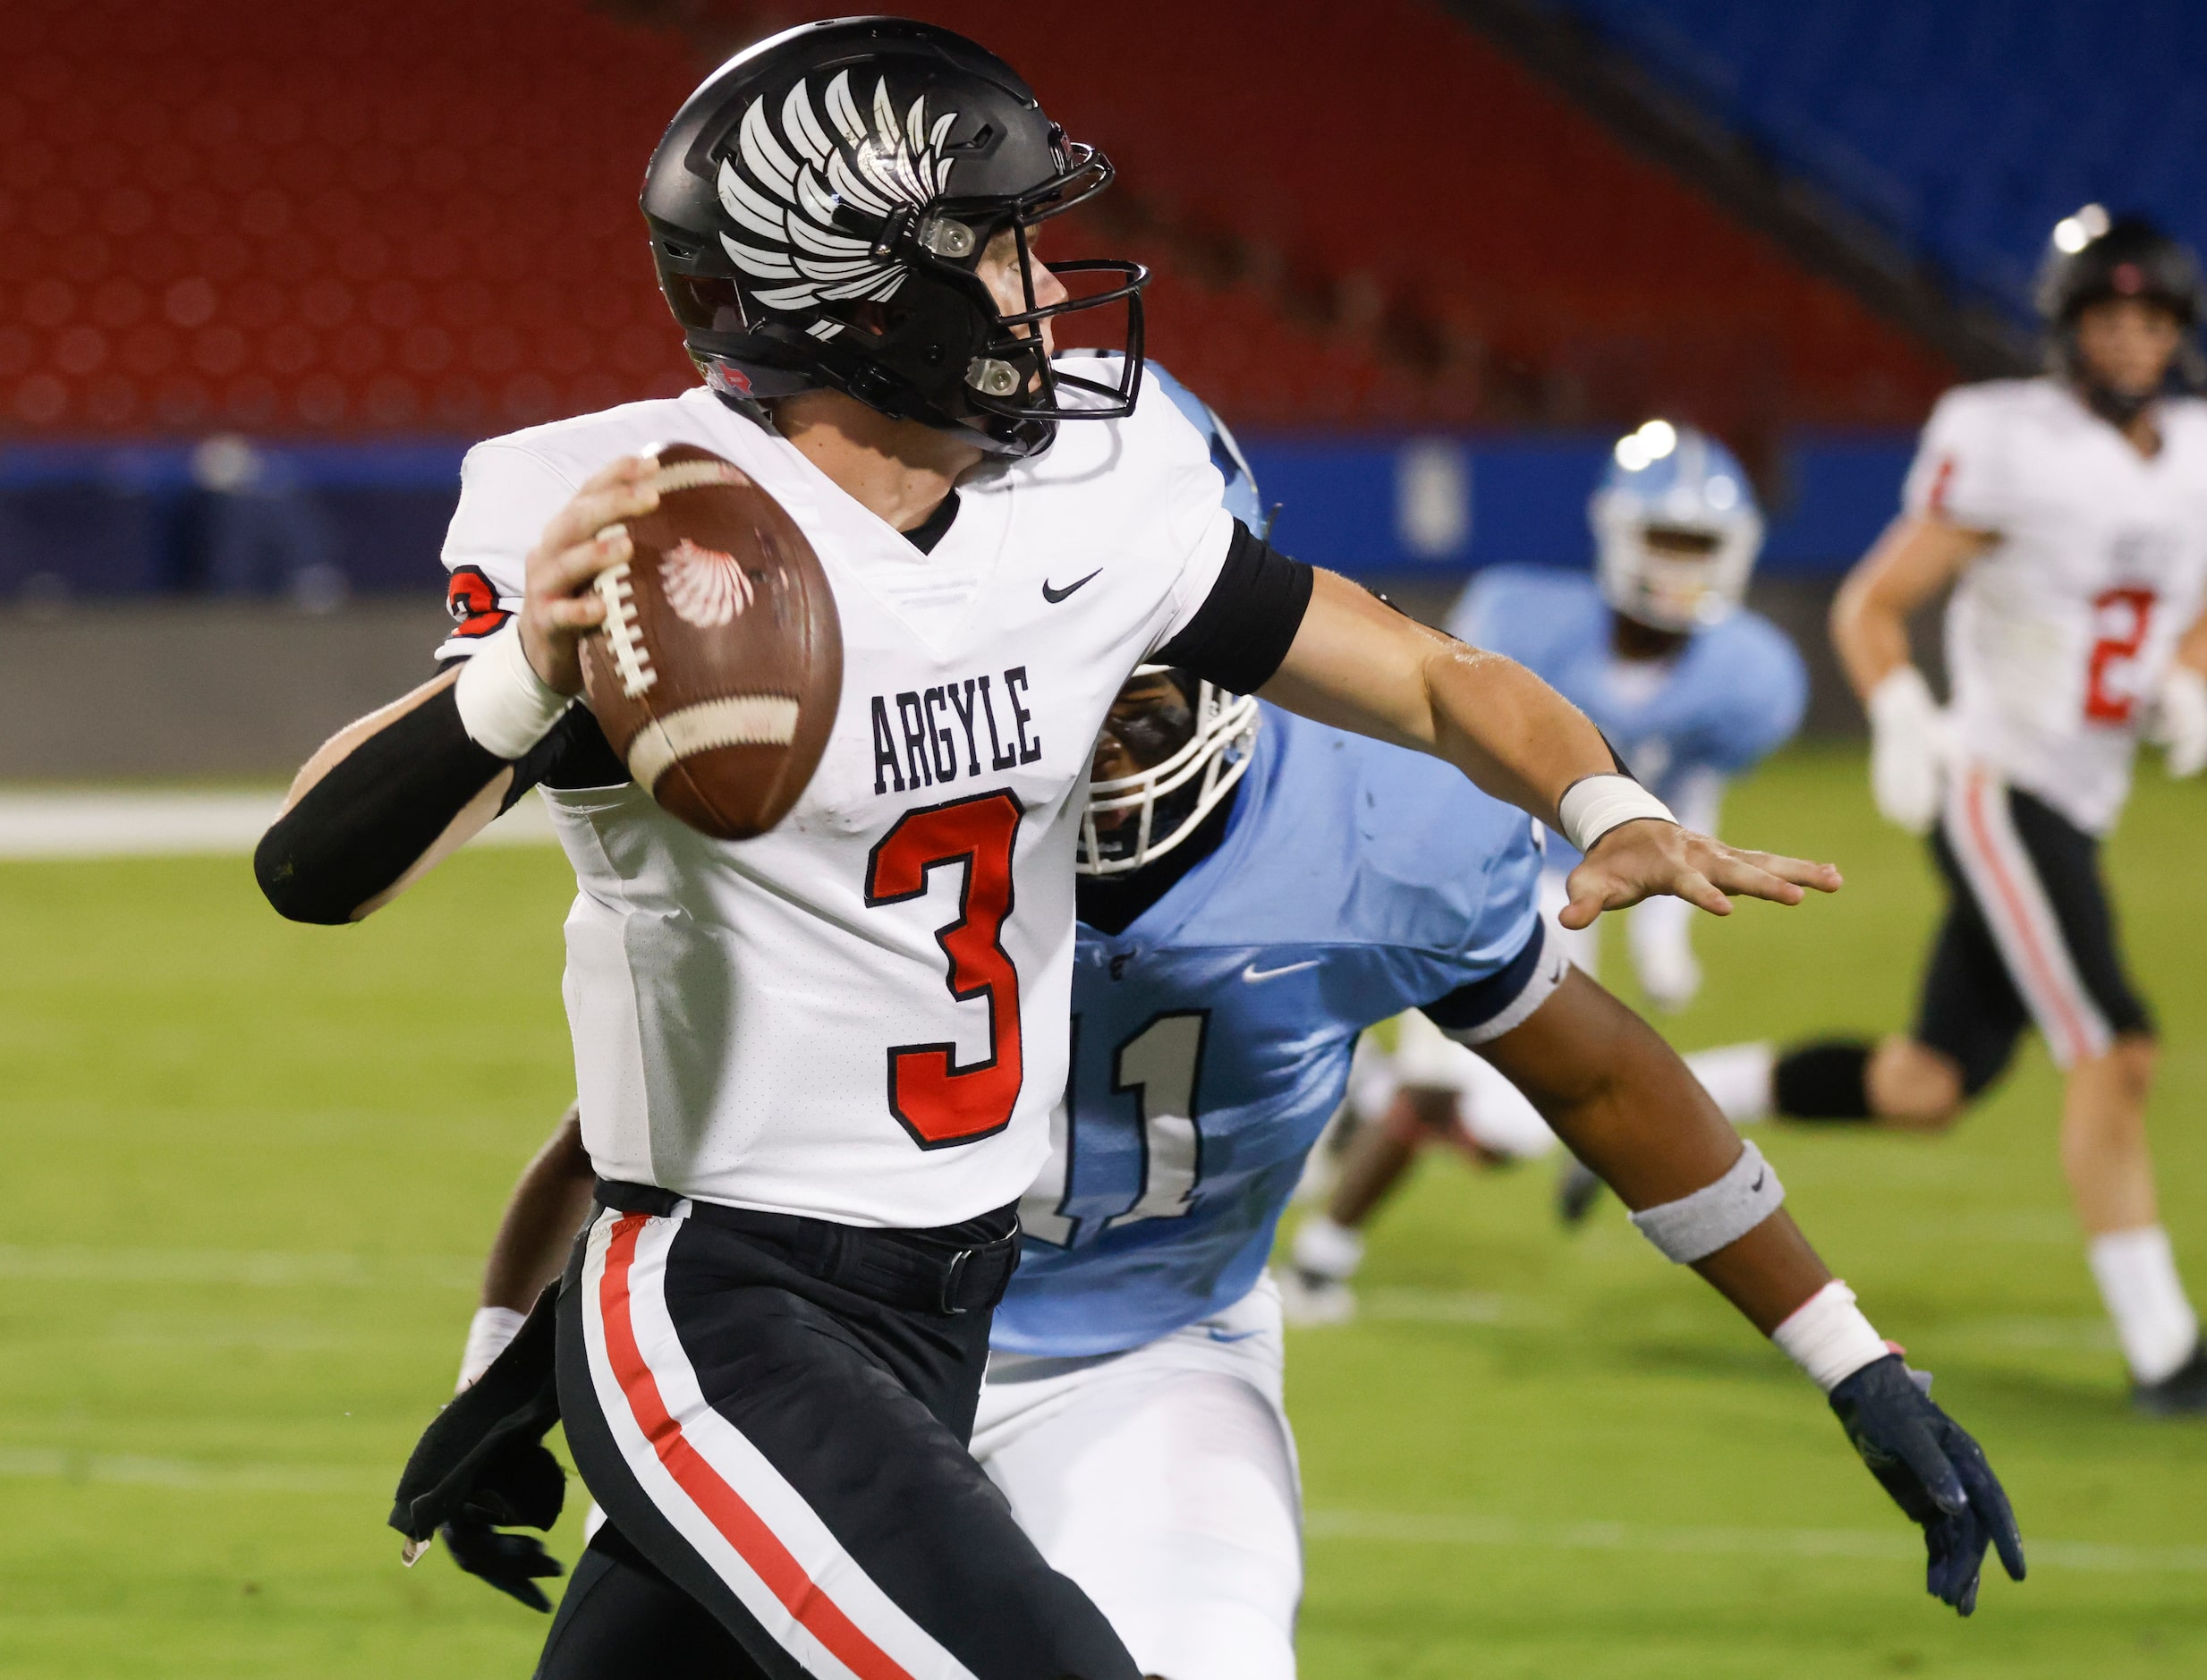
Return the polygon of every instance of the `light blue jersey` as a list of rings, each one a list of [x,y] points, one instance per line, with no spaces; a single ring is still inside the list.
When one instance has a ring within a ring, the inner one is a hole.
[[[993,1346],[1050,1357],[1103,1353],[1141,1345],[1232,1305],[1257,1282],[1307,1153],[1343,1097],[1357,1034],[1404,1009],[1449,997],[1452,1025],[1503,1022],[1544,968],[1534,898],[1540,859],[1524,814],[1487,797],[1445,763],[1311,723],[1266,705],[1253,757],[1219,845],[1117,937],[1081,927],[1073,988],[1074,1046],[1063,1131],[1050,1167],[1021,1208],[1026,1253],[996,1317]]]
[[[1806,669],[1795,646],[1770,621],[1743,607],[1695,632],[1666,666],[1627,666],[1610,653],[1611,612],[1592,575],[1546,569],[1496,566],[1481,573],[1452,614],[1446,628],[1464,641],[1518,660],[1581,708],[1603,732],[1634,774],[1665,802],[1683,806],[1690,777],[1709,771],[1727,778],[1749,768],[1794,735],[1807,700]],[[1577,854],[1551,839],[1551,862],[1567,868]]]

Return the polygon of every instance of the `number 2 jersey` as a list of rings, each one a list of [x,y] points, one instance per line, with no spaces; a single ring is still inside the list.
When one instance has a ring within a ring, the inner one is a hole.
[[[2136,734],[2180,639],[2199,612],[2207,575],[2207,403],[2175,397],[2156,405],[2162,447],[2148,459],[2057,379],[1986,382],[1951,389],[1934,409],[1906,488],[1907,510],[1999,538],[1965,571],[1947,610],[1945,632],[1957,741],[1962,753],[2041,798],[2087,833],[2105,833],[2126,799]]]
[[[1062,1357],[1110,1353],[1142,1345],[1231,1306],[1256,1284],[1309,1150],[1343,1097],[1358,1033],[1404,1009],[1448,998],[1445,1018],[1459,1033],[1483,1039],[1515,1025],[1551,992],[1563,963],[1541,936],[1534,897],[1540,862],[1526,815],[1485,796],[1443,762],[1314,724],[1265,704],[1252,758],[1218,845],[1116,937],[1082,925],[1073,984],[1074,1054],[1049,1165],[1021,1205],[1023,1259],[997,1313],[991,1345],[1008,1352]]]
[[[1065,1088],[1076,830],[1094,740],[1124,679],[1201,610],[1236,539],[1206,441],[1168,400],[1149,400],[1125,420],[1069,422],[1040,456],[988,464],[960,484],[955,517],[929,554],[851,498],[787,441],[700,389],[497,437],[471,450],[445,555],[461,625],[447,650],[463,655],[517,605],[526,553],[584,479],[616,457],[666,442],[696,443],[732,461],[776,497],[811,540],[834,590],[844,642],[844,685],[830,742],[807,791],[774,832],[741,844],[714,841],[677,822],[634,785],[542,790],[576,877],[564,985],[585,1141],[598,1173],[710,1201],[870,1226],[926,1227],[964,1220],[1018,1199],[1048,1157],[1050,1112]]]

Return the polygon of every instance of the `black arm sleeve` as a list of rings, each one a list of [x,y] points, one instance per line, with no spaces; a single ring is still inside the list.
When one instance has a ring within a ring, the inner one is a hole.
[[[358,907],[397,881],[506,764],[471,740],[460,721],[454,688],[447,687],[367,740],[338,764],[265,835],[255,853],[255,877],[272,905],[290,920],[323,924],[346,923]],[[576,788],[617,785],[632,779],[586,706],[572,707],[537,745],[511,767],[514,776],[499,805],[502,815],[535,785]]]
[[[271,904],[288,920],[323,924],[346,923],[360,906],[396,882],[506,765],[465,734],[452,686],[447,686],[358,744],[272,826],[255,850],[255,877]]]
[[[1277,552],[1236,520],[1231,547],[1215,585],[1192,621],[1152,657],[1155,663],[1184,667],[1234,693],[1252,693],[1272,677],[1285,659],[1306,612],[1314,584],[1313,568]]]

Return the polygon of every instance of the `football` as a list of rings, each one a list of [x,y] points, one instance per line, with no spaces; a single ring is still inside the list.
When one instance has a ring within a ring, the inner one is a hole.
[[[681,444],[658,450],[658,508],[628,522],[634,549],[630,560],[602,573],[595,585],[607,607],[603,629],[582,643],[586,701],[638,785],[682,821],[715,839],[744,840],[771,830],[800,797],[819,763],[833,726],[842,682],[842,644],[837,613],[826,574],[806,537],[775,499],[732,463],[703,448]]]

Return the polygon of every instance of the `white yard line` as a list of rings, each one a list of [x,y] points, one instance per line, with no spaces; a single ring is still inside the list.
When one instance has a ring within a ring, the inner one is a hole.
[[[234,792],[208,791],[46,790],[19,788],[0,789],[0,861],[64,861],[129,856],[250,854],[281,806],[281,793],[270,791]],[[554,844],[555,836],[541,800],[525,799],[470,844],[481,845]]]
[[[389,1477],[367,1470],[263,1464],[220,1464],[131,1455],[86,1453],[65,1448],[0,1448],[0,1480],[55,1481],[160,1488],[192,1492],[349,1494],[387,1486]]]
[[[1844,1557],[1921,1563],[1923,1544],[1897,1515],[1895,1530],[1880,1531],[1664,1527],[1606,1522],[1543,1523],[1464,1514],[1422,1515],[1315,1509],[1305,1515],[1304,1532],[1314,1539],[1413,1544],[1676,1555],[1702,1554]],[[2150,1547],[2025,1539],[2027,1559],[2032,1566],[2113,1573],[2207,1574],[2207,1548]]]
[[[101,1249],[87,1247],[34,1248],[0,1244],[0,1282],[175,1284],[280,1287],[358,1288],[395,1285],[471,1289],[480,1280],[480,1260],[432,1255],[367,1256],[341,1252],[298,1252],[204,1249]]]

